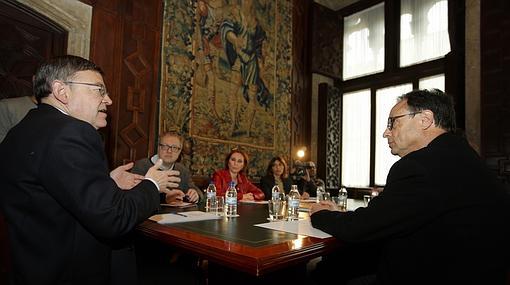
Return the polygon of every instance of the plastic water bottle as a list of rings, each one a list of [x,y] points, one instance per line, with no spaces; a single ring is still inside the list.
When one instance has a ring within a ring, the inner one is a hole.
[[[217,207],[216,202],[216,189],[215,184],[211,181],[206,190],[206,202],[205,207],[206,211],[209,211]]]
[[[299,213],[300,195],[298,190],[297,185],[292,185],[289,194],[287,195],[288,213],[288,220],[298,220],[299,218]]]
[[[274,185],[272,188],[271,194],[272,193],[271,199],[274,200],[281,200],[281,193],[282,193],[279,186],[278,185]]]
[[[324,198],[325,190],[323,186],[317,186],[316,195],[316,202],[319,203],[319,202],[324,200]]]
[[[228,217],[234,217],[238,216],[237,211],[237,190],[235,187],[235,182],[231,181],[227,190],[225,194],[225,216]]]
[[[347,209],[347,203],[348,193],[345,187],[341,187],[339,191],[338,198],[339,196],[339,203],[338,205],[340,210],[342,211],[346,211]]]

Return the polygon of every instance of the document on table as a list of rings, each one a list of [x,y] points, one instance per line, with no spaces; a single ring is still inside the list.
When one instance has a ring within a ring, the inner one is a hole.
[[[268,201],[267,200],[259,201],[245,200],[241,200],[238,202],[249,204],[268,204]]]
[[[269,229],[282,231],[287,232],[319,238],[325,238],[332,237],[331,235],[324,232],[318,229],[312,227],[311,222],[308,218],[304,220],[290,221],[279,221],[257,224],[255,226],[261,227]]]
[[[208,213],[200,211],[188,211],[184,212],[180,212],[160,214],[151,216],[149,219],[157,222],[161,224],[168,224],[188,222],[207,220],[220,219],[221,217],[216,215],[212,213]]]

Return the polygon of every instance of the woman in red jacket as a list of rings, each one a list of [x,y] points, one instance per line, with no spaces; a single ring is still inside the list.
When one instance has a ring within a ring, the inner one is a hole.
[[[230,181],[234,181],[235,184],[238,191],[238,200],[247,200],[252,201],[257,200],[264,200],[265,195],[262,191],[248,180],[245,173],[248,163],[248,158],[246,154],[240,150],[234,149],[226,156],[225,163],[225,168],[214,172],[213,176],[213,180],[217,189],[217,196],[224,196],[230,182]]]

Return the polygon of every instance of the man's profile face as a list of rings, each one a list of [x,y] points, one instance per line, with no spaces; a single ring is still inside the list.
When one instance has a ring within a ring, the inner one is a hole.
[[[102,95],[99,87],[104,87],[104,82],[101,74],[95,71],[88,70],[76,72],[72,78],[68,80],[70,82],[65,84],[66,91],[69,95],[68,108],[69,115],[89,123],[97,129],[107,126],[106,116],[107,118],[107,106],[111,105],[112,101],[108,95],[109,94]]]
[[[162,159],[165,166],[169,166],[177,161],[182,149],[181,143],[178,137],[172,136],[167,135],[162,138],[161,139],[158,146],[158,156]]]
[[[413,113],[409,110],[406,99],[396,104],[391,110],[389,117],[398,117],[393,123],[392,129],[386,128],[383,135],[387,140],[392,154],[402,157],[409,153],[422,148],[423,140],[420,123],[421,114],[407,115],[403,116],[401,115]]]

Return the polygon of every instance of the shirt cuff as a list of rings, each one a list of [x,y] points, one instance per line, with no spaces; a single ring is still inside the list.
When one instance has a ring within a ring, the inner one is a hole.
[[[157,187],[158,191],[159,192],[160,192],[160,188],[156,181],[155,180],[151,178],[145,177],[144,180],[148,180],[150,181]]]

